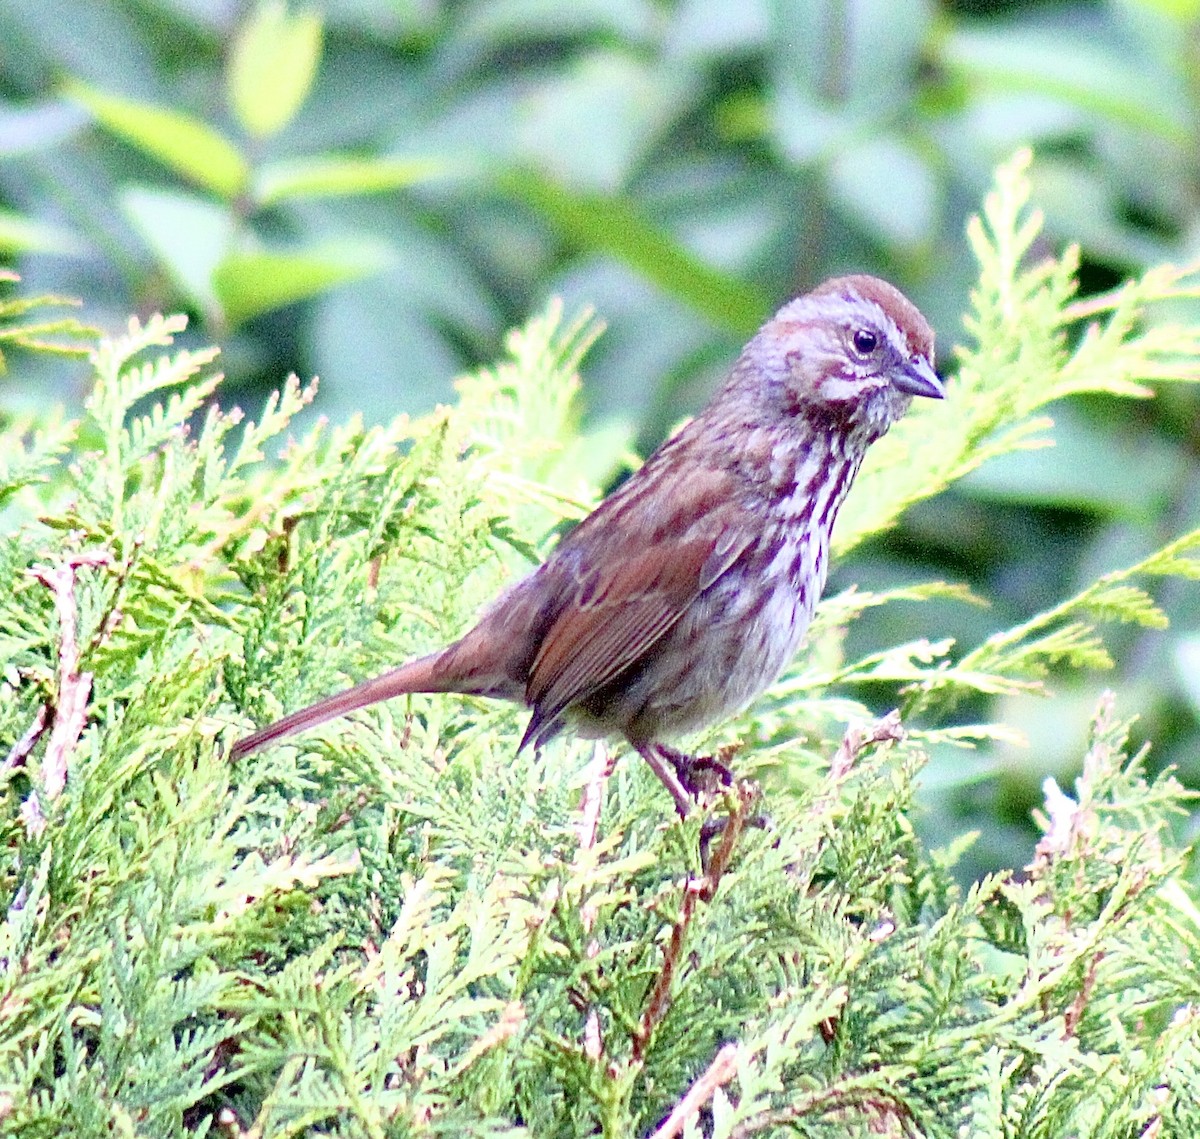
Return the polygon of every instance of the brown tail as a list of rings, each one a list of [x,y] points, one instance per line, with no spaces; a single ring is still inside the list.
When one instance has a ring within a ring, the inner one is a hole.
[[[231,759],[237,760],[281,738],[317,725],[373,703],[401,694],[446,691],[458,687],[455,680],[447,677],[445,668],[437,666],[444,653],[433,653],[407,663],[386,673],[296,711],[236,742],[230,752]]]

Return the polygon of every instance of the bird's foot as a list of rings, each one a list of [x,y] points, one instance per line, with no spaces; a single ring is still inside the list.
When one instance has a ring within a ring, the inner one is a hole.
[[[646,744],[636,748],[669,792],[681,818],[687,817],[695,805],[722,795],[735,786],[735,776],[727,762],[738,749],[736,745],[722,748],[715,755],[693,756],[663,744]],[[723,824],[718,820],[710,820],[705,825],[711,835],[718,832]],[[753,826],[765,825],[765,820],[756,818],[746,821]]]
[[[711,878],[714,865],[723,871],[741,834],[747,827],[770,829],[771,821],[766,815],[752,810],[762,794],[756,782],[748,779],[736,780],[726,761],[737,748],[722,749],[716,756],[691,756],[662,744],[649,744],[636,747],[671,795],[680,818],[686,818],[699,803],[707,814],[701,824],[700,847],[702,865]],[[716,817],[710,811],[719,797],[730,805],[729,814]]]
[[[703,756],[692,756],[662,744],[654,745],[660,756],[672,765],[679,782],[695,800],[707,793],[718,793],[733,785],[733,772],[725,762],[731,755],[730,749],[722,749],[717,755]]]

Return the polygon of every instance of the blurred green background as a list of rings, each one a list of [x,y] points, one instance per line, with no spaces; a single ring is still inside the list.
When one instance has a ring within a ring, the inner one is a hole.
[[[1035,203],[1046,212],[1045,248],[1082,245],[1084,290],[1101,289],[1162,260],[1187,261],[1200,253],[1200,0],[1098,0],[1090,3],[882,0],[332,0],[302,8],[202,0],[0,0],[0,260],[21,272],[25,289],[81,296],[85,319],[111,330],[133,312],[186,310],[195,342],[221,342],[230,400],[254,403],[290,371],[322,377],[318,411],[336,421],[358,411],[375,421],[451,398],[454,375],[498,356],[504,332],[558,293],[571,309],[594,305],[609,329],[584,366],[590,422],[617,421],[643,452],[704,398],[749,333],[782,301],[836,271],[875,271],[902,286],[934,321],[948,372],[975,271],[962,233],[1001,159],[1032,144]],[[924,634],[976,643],[1200,523],[1196,392],[1177,384],[1149,402],[1077,401],[1055,408],[1058,447],[1009,457],[910,513],[898,529],[836,566],[830,589],[942,578],[967,582],[992,605],[982,610],[951,602],[892,606],[864,617],[852,630],[852,651]],[[924,831],[936,842],[971,826],[985,831],[965,869],[1024,862],[1043,775],[1071,778],[1097,692],[1111,684],[1160,763],[1178,763],[1187,782],[1200,786],[1200,587],[1175,580],[1149,584],[1173,620],[1168,632],[1112,630],[1116,675],[1053,677],[1054,698],[963,709],[965,718],[997,717],[1025,732],[1029,746],[937,753],[925,777]],[[78,400],[87,372],[78,365],[20,359],[0,385],[0,408]],[[892,692],[855,693],[885,711]]]

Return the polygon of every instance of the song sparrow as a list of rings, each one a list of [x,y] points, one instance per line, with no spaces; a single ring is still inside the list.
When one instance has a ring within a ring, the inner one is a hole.
[[[459,692],[523,701],[533,712],[520,746],[545,742],[568,722],[585,736],[622,736],[644,757],[668,789],[680,814],[687,814],[700,770],[714,761],[682,755],[663,741],[714,722],[747,705],[778,677],[799,646],[824,584],[831,527],[867,449],[908,408],[912,395],[943,399],[944,390],[933,368],[933,331],[913,304],[887,282],[863,275],[833,279],[782,307],[747,344],[714,399],[562,540],[541,568],[503,593],[461,640],[287,716],[233,745],[235,759],[283,736],[404,692]]]

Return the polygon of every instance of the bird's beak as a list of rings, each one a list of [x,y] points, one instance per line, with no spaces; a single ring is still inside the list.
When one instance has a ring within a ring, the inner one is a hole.
[[[893,373],[892,382],[897,389],[911,395],[939,399],[945,398],[945,388],[929,361],[922,355],[916,355]]]

